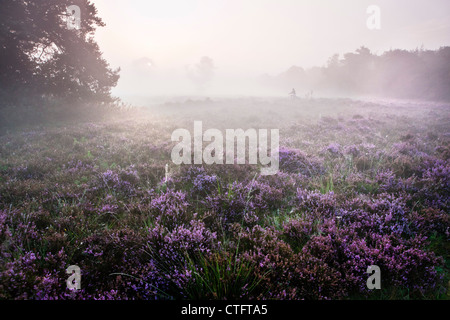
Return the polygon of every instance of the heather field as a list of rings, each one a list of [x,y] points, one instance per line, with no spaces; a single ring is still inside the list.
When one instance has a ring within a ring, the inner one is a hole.
[[[266,299],[449,299],[450,179],[450,106],[446,104],[396,101],[362,101],[346,99],[322,99],[289,101],[275,98],[179,99],[89,122],[50,122],[46,125],[17,129],[0,135],[0,299],[233,299],[237,300]],[[171,133],[179,127],[192,131],[194,120],[203,120],[203,129],[280,129],[279,173],[261,177],[259,165],[175,165],[171,159]],[[66,267],[77,264],[81,271],[81,290],[73,292],[66,287]],[[378,265],[381,271],[381,290],[369,290],[366,285],[369,265]]]

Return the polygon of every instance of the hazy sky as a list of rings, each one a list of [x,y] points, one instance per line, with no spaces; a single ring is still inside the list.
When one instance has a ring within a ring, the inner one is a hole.
[[[185,70],[199,62],[202,56],[212,57],[215,65],[215,88],[227,82],[237,84],[244,79],[266,73],[275,75],[294,65],[305,67],[322,66],[332,54],[350,52],[363,45],[378,54],[393,48],[413,49],[422,45],[427,49],[434,49],[450,44],[450,0],[232,0],[93,0],[106,26],[97,30],[96,38],[106,58],[113,67],[122,67],[122,78],[115,92],[129,92],[170,93],[174,90],[182,94],[192,91],[193,86],[187,88],[189,81]],[[381,10],[381,30],[369,30],[365,24],[369,16],[366,11],[369,5],[378,5]],[[147,84],[132,82],[144,73],[150,73]],[[142,67],[143,60],[148,70]]]

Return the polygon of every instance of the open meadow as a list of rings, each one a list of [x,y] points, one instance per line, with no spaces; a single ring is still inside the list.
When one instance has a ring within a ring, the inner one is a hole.
[[[345,299],[449,299],[450,181],[450,104],[395,101],[364,101],[345,99],[300,99],[293,101],[277,98],[243,98],[181,99],[138,110],[125,111],[102,121],[56,123],[8,131],[0,137],[0,299]],[[171,134],[177,127],[193,131],[194,121],[203,121],[203,129],[280,129],[279,170],[275,175],[262,176],[258,164],[175,165],[171,159]],[[81,289],[74,292],[68,289],[66,267],[77,265],[81,271]],[[369,290],[367,267],[375,264],[381,269],[381,290]]]

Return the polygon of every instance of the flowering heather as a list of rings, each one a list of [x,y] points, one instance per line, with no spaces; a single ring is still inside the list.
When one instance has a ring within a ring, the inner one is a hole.
[[[237,222],[241,222],[247,225],[252,225],[256,223],[266,214],[274,210],[281,205],[283,199],[281,190],[270,187],[269,185],[253,180],[246,184],[234,182],[230,185],[224,187],[224,190],[213,196],[206,197],[204,204],[208,211],[212,212],[215,219],[226,229],[228,225]]]
[[[229,115],[227,102],[218,102],[207,118],[205,106],[195,112],[195,103],[180,106],[172,117],[142,113],[140,119],[122,119],[49,128],[32,128],[0,136],[0,299],[70,300],[181,299],[449,299],[450,226],[449,211],[450,177],[448,119],[448,108],[435,106],[389,108],[347,100],[319,100],[307,102],[316,109],[299,109],[283,101],[261,102],[261,116],[255,117],[255,106],[251,102],[239,104],[239,119]],[[212,128],[247,128],[249,120],[254,128],[279,128],[282,146],[279,151],[279,172],[273,175],[261,176],[259,165],[174,165],[171,161],[171,134],[175,128],[189,128],[195,120],[202,120]],[[81,289],[75,292],[68,289],[66,269],[73,264],[81,269]],[[381,271],[381,290],[369,290],[366,285],[369,265],[378,265]],[[273,103],[278,103],[282,111],[263,117],[264,107],[273,110]]]
[[[118,171],[120,172],[115,172],[111,170],[108,170],[101,174],[101,178],[100,184],[102,180],[106,188],[109,190],[126,195],[126,196],[130,196],[135,194],[135,189],[139,181],[139,177],[136,171],[133,166],[123,170]]]

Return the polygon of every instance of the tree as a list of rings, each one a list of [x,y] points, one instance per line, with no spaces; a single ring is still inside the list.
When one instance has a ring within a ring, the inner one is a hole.
[[[105,25],[98,16],[96,7],[88,0],[0,0],[0,76],[0,95],[2,103],[0,106],[20,104],[20,100],[25,97],[30,101],[43,98],[61,98],[68,102],[110,102],[114,100],[111,96],[111,89],[116,85],[119,78],[119,69],[112,70],[107,62],[102,58],[102,54],[93,37],[96,29]],[[79,6],[81,13],[81,24],[79,29],[69,29],[67,21],[69,15],[67,8],[72,5]]]
[[[348,53],[344,54],[344,58],[342,61],[342,78],[343,84],[348,92],[353,93],[368,93],[372,88],[370,81],[375,68],[374,61],[374,57],[368,48],[364,47],[360,47],[355,53]]]
[[[200,62],[196,64],[193,68],[187,70],[188,77],[198,86],[199,90],[203,90],[206,86],[212,79],[214,75],[214,68],[215,70],[214,61],[209,57],[205,56],[200,59]]]

